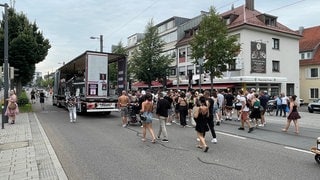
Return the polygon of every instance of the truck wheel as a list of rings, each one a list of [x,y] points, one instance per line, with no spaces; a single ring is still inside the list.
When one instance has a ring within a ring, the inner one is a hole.
[[[319,164],[320,164],[320,154],[316,154],[315,157],[316,162]]]

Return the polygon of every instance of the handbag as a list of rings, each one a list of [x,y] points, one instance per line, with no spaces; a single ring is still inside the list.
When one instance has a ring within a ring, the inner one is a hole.
[[[290,110],[288,106],[286,106],[285,112],[289,112]]]
[[[8,108],[12,110],[15,109],[17,108],[15,107],[17,107],[15,103],[11,102],[8,107]]]
[[[140,120],[142,121],[146,121],[146,117],[144,116],[142,115],[144,114],[140,114]]]

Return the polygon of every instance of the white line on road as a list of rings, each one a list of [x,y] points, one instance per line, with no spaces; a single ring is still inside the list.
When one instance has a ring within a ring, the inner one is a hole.
[[[301,152],[312,154],[315,154],[313,152],[304,150],[291,147],[286,146],[283,148],[296,151]]]
[[[226,133],[220,132],[216,132],[216,133],[228,136],[237,138],[242,139],[247,139],[247,138],[239,136]]]

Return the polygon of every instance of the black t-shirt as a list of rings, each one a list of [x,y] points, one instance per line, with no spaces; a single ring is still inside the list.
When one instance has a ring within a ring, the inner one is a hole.
[[[233,105],[234,97],[232,94],[226,94],[225,97],[226,102],[226,106],[232,106]]]
[[[210,104],[208,108],[209,108],[209,114],[212,115],[213,115],[213,108],[214,100],[211,98],[206,98],[206,101],[210,102],[208,103]]]
[[[156,114],[157,114],[164,117],[168,117],[168,109],[170,109],[170,107],[171,107],[169,102],[167,101],[169,100],[163,99],[159,99],[157,103],[157,105]]]

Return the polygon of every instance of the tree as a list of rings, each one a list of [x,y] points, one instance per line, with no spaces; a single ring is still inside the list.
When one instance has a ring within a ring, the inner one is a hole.
[[[118,64],[116,61],[115,63],[111,63],[109,66],[109,68],[110,82],[114,85],[118,84],[117,83],[118,71]],[[116,47],[112,51],[112,53],[118,54],[126,56],[127,54],[127,52],[123,45],[124,44],[120,41]]]
[[[226,23],[221,18],[211,6],[209,14],[204,15],[203,19],[200,23],[198,33],[196,34],[191,42],[192,53],[192,57],[196,59],[194,63],[198,64],[197,60],[203,58],[205,61],[203,65],[204,69],[210,71],[211,91],[213,90],[213,79],[216,77],[221,77],[223,72],[227,70],[227,65],[234,63],[234,58],[240,50],[240,45],[236,43],[237,41],[236,36],[228,35]]]
[[[165,44],[165,42],[161,40],[159,36],[157,27],[153,25],[153,19],[147,24],[145,32],[145,36],[138,48],[134,50],[133,56],[129,63],[129,72],[133,73],[134,77],[139,81],[143,81],[148,84],[149,90],[151,87],[151,82],[155,80],[161,80],[166,77],[166,73],[169,66],[172,61],[169,56],[161,54],[163,52],[163,48]]]
[[[19,76],[15,77],[14,81],[17,87],[17,92],[21,91],[22,85],[28,84],[33,78],[35,70],[35,65],[40,62],[44,60],[48,53],[48,51],[51,47],[49,40],[45,39],[35,23],[30,23],[27,18],[23,13],[16,13],[13,8],[8,8],[8,30],[9,58],[9,65],[18,69]],[[4,48],[4,21],[2,21],[0,31],[0,51],[3,52]],[[3,63],[3,54],[4,53],[0,54],[1,63]]]

